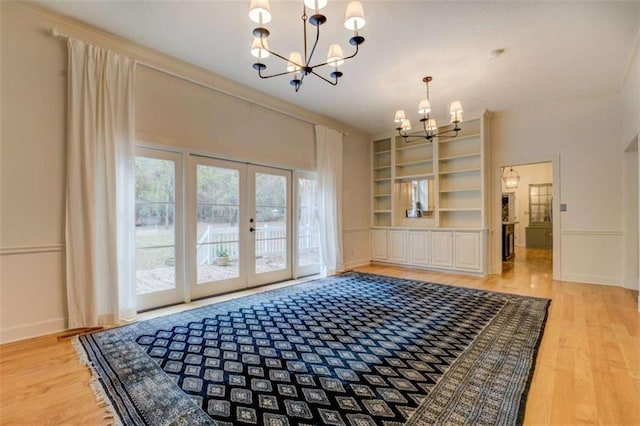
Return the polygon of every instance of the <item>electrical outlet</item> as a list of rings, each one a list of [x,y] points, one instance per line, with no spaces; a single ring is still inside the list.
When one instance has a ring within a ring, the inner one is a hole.
[[[561,203],[560,206],[560,211],[563,212],[567,211],[567,204],[565,203]]]

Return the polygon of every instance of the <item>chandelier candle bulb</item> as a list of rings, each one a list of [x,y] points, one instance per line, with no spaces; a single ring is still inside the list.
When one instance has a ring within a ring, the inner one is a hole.
[[[394,121],[396,123],[401,123],[406,120],[405,112],[402,110],[397,110],[395,114]]]
[[[427,125],[427,130],[433,134],[437,133],[438,129],[437,124],[435,119],[429,119]]]
[[[267,0],[251,0],[249,14],[250,19],[254,22],[262,25],[270,22],[272,17],[271,18],[270,6]]]
[[[429,101],[426,99],[425,99],[420,102],[418,110],[418,113],[423,115],[427,115],[430,113],[431,109],[431,107]]]
[[[316,12],[323,8],[327,5],[327,0],[304,0],[304,2],[305,6],[316,11]]]
[[[366,23],[363,9],[362,4],[358,1],[353,1],[348,4],[345,15],[345,19],[344,24],[345,28],[349,29],[354,31],[355,35],[357,35],[359,30],[364,27]]]
[[[336,69],[344,63],[344,58],[342,49],[339,44],[331,44],[329,48],[329,54],[328,52],[327,62],[331,65],[333,65]]]
[[[289,56],[287,65],[286,69],[288,72],[292,72],[301,70],[302,66],[299,64],[303,64],[301,56],[302,55],[298,52],[292,52]]]
[[[268,52],[269,47],[266,39],[262,39],[258,37],[254,37],[251,48],[251,54],[260,60],[266,58],[270,56],[269,51]]]
[[[458,123],[462,121],[462,114],[463,112],[461,104],[459,101],[456,101],[452,102],[450,107],[451,123]]]

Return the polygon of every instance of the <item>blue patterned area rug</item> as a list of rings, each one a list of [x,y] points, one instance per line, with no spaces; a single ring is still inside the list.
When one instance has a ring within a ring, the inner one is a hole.
[[[344,425],[521,424],[528,389],[547,314],[547,300],[361,273],[348,273],[82,336],[75,342],[81,359],[92,368],[95,389],[119,422],[129,425],[217,424],[226,425]]]

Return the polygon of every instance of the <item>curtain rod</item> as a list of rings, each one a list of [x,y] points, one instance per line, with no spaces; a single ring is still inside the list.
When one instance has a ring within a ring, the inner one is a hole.
[[[279,109],[260,103],[250,99],[215,87],[170,71],[164,69],[136,59],[136,63],[147,68],[185,81],[227,96],[244,101],[253,106],[257,106],[307,123],[315,125],[320,125],[320,123],[313,121]],[[55,28],[50,28],[49,33],[52,37],[68,40],[70,36],[61,32]],[[346,132],[339,132],[344,136],[350,134]]]

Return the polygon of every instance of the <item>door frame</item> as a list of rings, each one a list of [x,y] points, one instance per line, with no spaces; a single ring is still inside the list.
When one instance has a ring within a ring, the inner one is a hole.
[[[490,198],[490,235],[492,235],[490,273],[500,275],[502,272],[502,258],[501,254],[502,246],[501,232],[502,222],[501,205],[502,183],[502,170],[506,167],[514,167],[540,163],[552,162],[552,191],[553,195],[552,208],[553,223],[552,224],[553,239],[552,258],[552,278],[555,280],[561,280],[561,242],[560,233],[562,217],[560,213],[561,188],[560,175],[560,155],[557,154],[551,157],[546,157],[527,160],[523,159],[516,161],[508,161],[504,160],[500,163],[494,166],[493,180],[492,185],[493,193]]]

